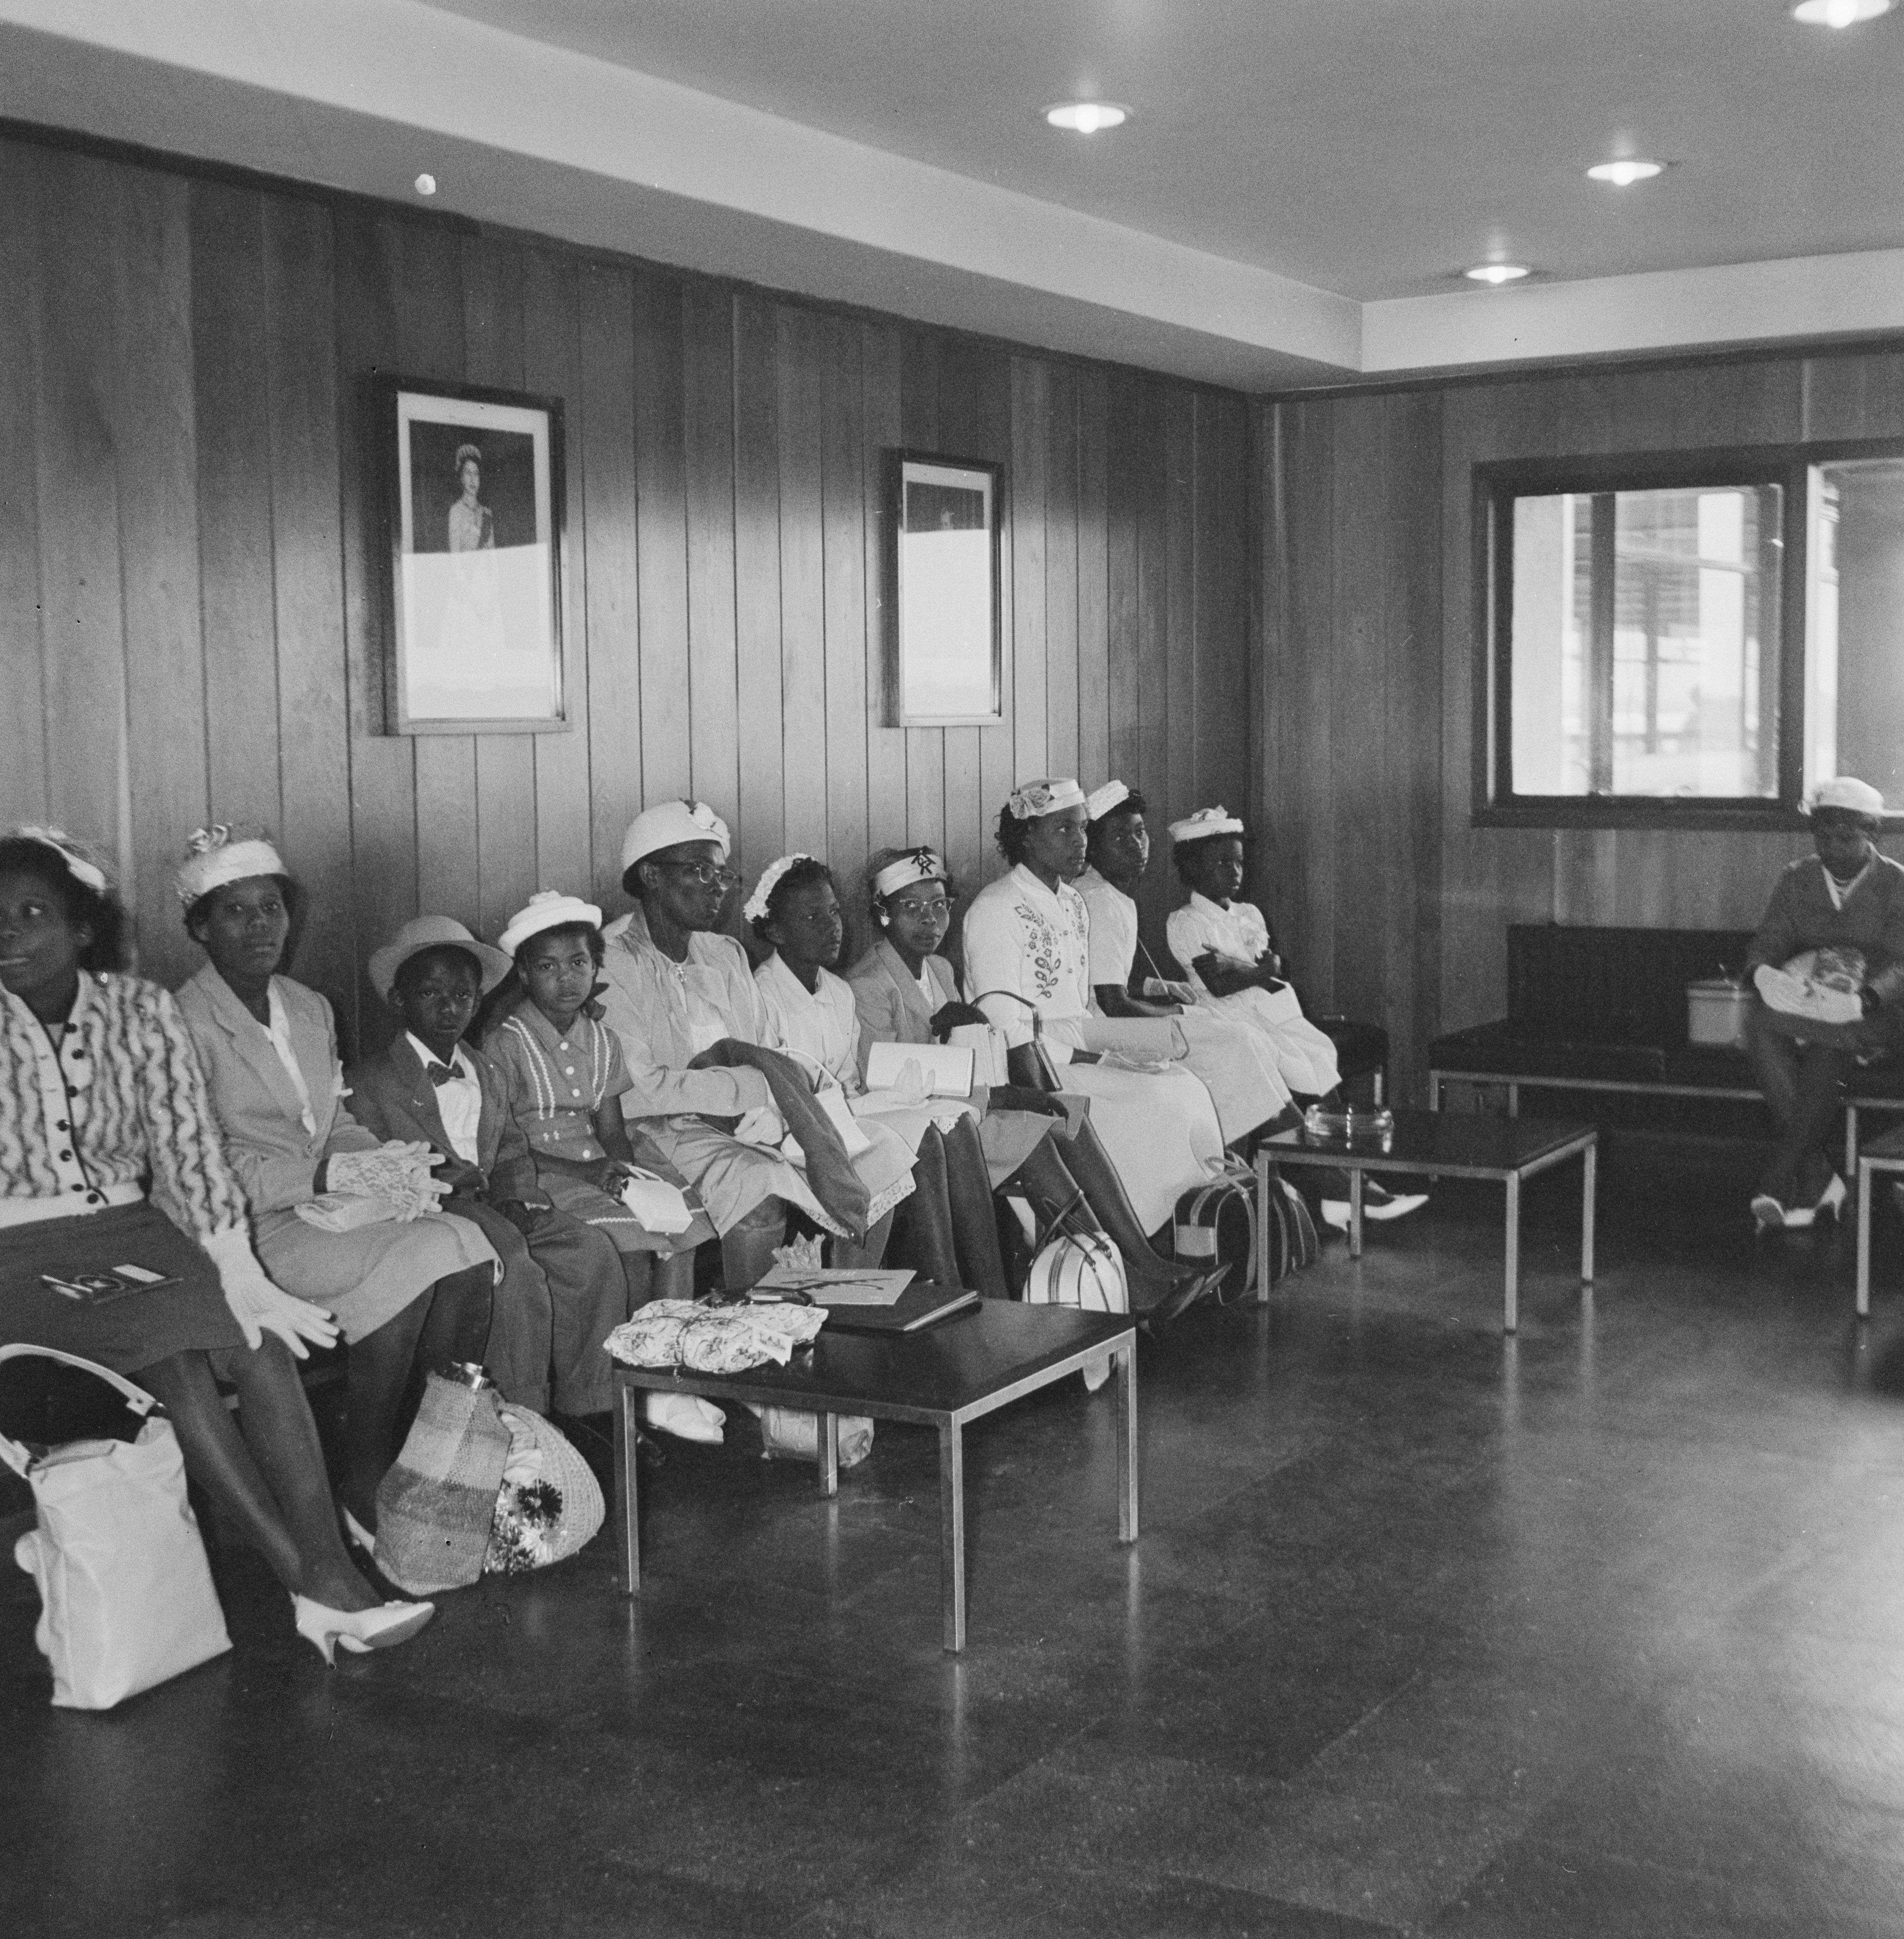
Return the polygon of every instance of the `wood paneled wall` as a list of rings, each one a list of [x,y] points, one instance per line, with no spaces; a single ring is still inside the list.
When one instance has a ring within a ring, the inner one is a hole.
[[[168,886],[183,836],[212,814],[273,826],[312,905],[295,968],[358,1021],[363,960],[398,923],[422,909],[452,914],[489,933],[538,886],[589,887],[616,909],[621,831],[644,801],[693,792],[730,819],[748,873],[791,847],[825,854],[846,881],[885,842],[942,844],[966,886],[997,871],[989,828],[1015,781],[1052,772],[1129,778],[1168,816],[1247,792],[1251,529],[1248,405],[1235,395],[801,303],[405,211],[9,139],[0,151],[0,822],[50,820],[102,837],[121,858],[146,973],[175,982],[193,963]],[[582,642],[576,730],[569,735],[390,738],[379,732],[382,544],[364,380],[376,370],[557,394],[567,405],[568,619]],[[1009,467],[1004,562],[1007,712],[999,726],[926,731],[884,726],[882,452],[899,444],[1001,461]],[[1153,923],[1172,899],[1162,865],[1148,888]]]
[[[1474,638],[1471,480],[1474,464],[1492,458],[1673,449],[1904,434],[1904,352],[1887,349],[1449,383],[1407,391],[1261,403],[1254,410],[1254,455],[1265,519],[1258,595],[1266,674],[1257,696],[1266,906],[1312,998],[1389,1021],[1403,1086],[1418,1089],[1431,1036],[1503,1012],[1506,925],[1544,920],[1667,927],[1752,927],[1779,866],[1808,846],[1801,836],[1475,828],[1471,823]]]

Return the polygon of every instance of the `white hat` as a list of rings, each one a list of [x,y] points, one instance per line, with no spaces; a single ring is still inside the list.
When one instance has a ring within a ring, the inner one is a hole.
[[[1088,820],[1095,822],[1102,818],[1129,799],[1132,790],[1122,780],[1111,780],[1091,792],[1086,798],[1085,803]]]
[[[521,945],[538,933],[561,927],[584,926],[599,930],[602,922],[602,908],[561,892],[545,890],[532,896],[528,905],[510,918],[507,926],[498,939],[498,948],[513,956]]]
[[[948,881],[949,875],[943,858],[928,846],[922,846],[886,864],[873,878],[871,886],[873,896],[882,899],[900,890],[922,881]]]
[[[742,915],[750,923],[764,920],[767,917],[769,901],[772,891],[783,876],[797,863],[815,859],[802,852],[797,852],[778,857],[763,872],[754,890],[743,907]]]
[[[1083,806],[1086,798],[1079,783],[1072,778],[1043,779],[1021,785],[1008,799],[1007,807],[1014,820],[1038,818],[1072,806]]]
[[[1822,809],[1832,809],[1853,813],[1875,820],[1881,820],[1885,811],[1883,796],[1878,789],[1858,778],[1842,776],[1826,780],[1817,787],[1805,811],[1810,813]]]
[[[56,852],[69,875],[96,894],[104,895],[108,890],[108,878],[105,868],[69,834],[56,826],[23,826],[12,831],[15,838],[29,841]]]
[[[261,834],[245,835],[227,824],[214,824],[195,830],[187,839],[186,857],[175,874],[175,887],[180,903],[188,909],[206,894],[231,882],[254,877],[287,875],[288,872],[273,843]]]
[[[1168,832],[1174,842],[1179,845],[1221,836],[1243,836],[1246,831],[1241,818],[1230,815],[1224,807],[1219,805],[1200,810],[1187,818],[1170,823]]]
[[[713,840],[721,851],[717,859],[724,863],[732,848],[728,826],[707,804],[684,799],[669,800],[645,809],[629,825],[621,849],[621,866],[623,874],[643,858],[681,845]]]
[[[513,966],[510,957],[476,938],[462,924],[446,916],[423,915],[405,923],[388,943],[372,954],[367,966],[370,982],[380,998],[388,1003],[397,973],[410,958],[434,948],[452,945],[470,954],[480,964],[482,992],[486,994],[501,982]]]

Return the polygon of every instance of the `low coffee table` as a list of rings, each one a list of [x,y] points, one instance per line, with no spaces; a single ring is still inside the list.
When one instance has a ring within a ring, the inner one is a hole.
[[[1597,1130],[1588,1123],[1397,1110],[1388,1149],[1358,1139],[1354,1145],[1312,1142],[1299,1130],[1281,1133],[1262,1142],[1256,1158],[1259,1201],[1267,1189],[1271,1166],[1319,1166],[1348,1172],[1349,1180],[1349,1250],[1351,1258],[1361,1256],[1363,1230],[1362,1183],[1363,1173],[1404,1173],[1500,1180],[1506,1186],[1506,1245],[1503,1330],[1511,1333],[1518,1329],[1519,1189],[1522,1181],[1579,1155],[1583,1159],[1581,1279],[1591,1284],[1594,1276],[1593,1259]],[[1266,1221],[1258,1219],[1260,1283],[1267,1285]]]
[[[640,1564],[636,1458],[638,1393],[650,1389],[811,1411],[820,1416],[820,1487],[828,1496],[837,1492],[837,1415],[858,1415],[934,1426],[939,1430],[943,1648],[951,1652],[963,1649],[967,1624],[962,1432],[965,1425],[1108,1355],[1116,1371],[1119,1542],[1132,1544],[1139,1534],[1135,1326],[1131,1317],[989,1299],[914,1334],[875,1335],[824,1329],[809,1351],[797,1352],[788,1364],[729,1375],[617,1365],[616,1516],[622,1593],[638,1594]]]
[[[1864,1145],[1859,1152],[1856,1183],[1857,1193],[1856,1312],[1862,1318],[1869,1313],[1871,1216],[1877,1173],[1904,1173],[1904,1127],[1898,1128]]]

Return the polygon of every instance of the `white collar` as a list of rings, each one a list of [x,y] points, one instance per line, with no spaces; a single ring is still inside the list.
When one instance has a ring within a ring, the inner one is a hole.
[[[1023,863],[1014,866],[1011,875],[1022,886],[1043,900],[1062,906],[1067,891],[1076,896],[1079,893],[1074,885],[1061,879],[1055,892],[1047,888],[1043,881]]]
[[[1190,898],[1190,906],[1209,912],[1220,918],[1228,918],[1235,914],[1236,905],[1234,900],[1226,907],[1205,896],[1199,891],[1193,890]]]
[[[440,1061],[436,1053],[413,1033],[406,1032],[407,1039],[427,1076],[431,1067]],[[452,1049],[450,1067],[456,1078],[469,1082],[476,1082],[474,1070],[460,1043]]]

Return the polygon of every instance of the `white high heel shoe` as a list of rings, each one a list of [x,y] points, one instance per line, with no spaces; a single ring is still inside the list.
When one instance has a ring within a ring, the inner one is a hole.
[[[328,1607],[301,1594],[294,1597],[296,1628],[322,1654],[327,1666],[334,1667],[336,1648],[340,1644],[348,1653],[359,1654],[395,1645],[411,1638],[431,1621],[435,1611],[433,1602],[388,1603],[360,1611],[347,1612]]]

